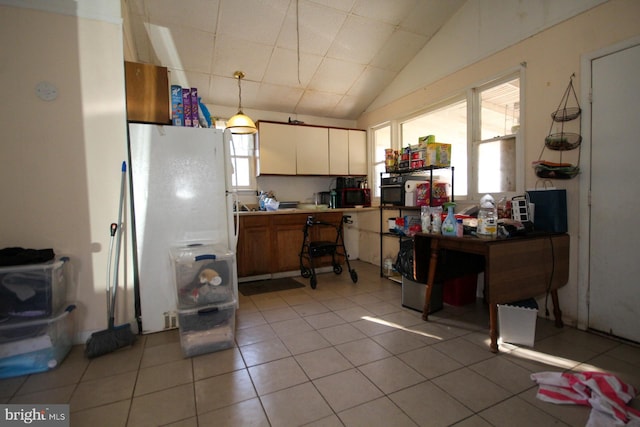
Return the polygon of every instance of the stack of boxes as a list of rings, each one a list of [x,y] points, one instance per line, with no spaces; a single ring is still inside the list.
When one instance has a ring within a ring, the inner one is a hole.
[[[397,164],[397,171],[403,171],[414,170],[426,167],[447,167],[451,166],[451,144],[435,142],[435,135],[420,137],[417,144],[408,146],[403,149],[399,156],[400,158]],[[395,172],[388,167],[386,172]],[[391,162],[391,157],[387,155],[388,156]]]
[[[175,126],[196,127],[200,127],[199,110],[199,101],[197,88],[184,88],[179,85],[172,85],[171,90],[172,124]]]
[[[191,244],[171,248],[170,252],[174,270],[177,295],[177,308],[181,347],[186,357],[227,349],[234,345],[235,325],[235,313],[237,302],[235,291],[235,260],[233,252],[223,247],[207,244]]]
[[[5,378],[46,371],[59,365],[69,352],[73,344],[74,326],[73,310],[75,306],[66,301],[68,258],[62,258],[43,263],[4,267],[0,268],[0,378]]]

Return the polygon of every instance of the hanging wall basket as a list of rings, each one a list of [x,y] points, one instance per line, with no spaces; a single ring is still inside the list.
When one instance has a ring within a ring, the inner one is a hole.
[[[555,133],[548,135],[545,139],[545,146],[552,150],[561,151],[572,150],[579,147],[582,140],[581,135],[574,133],[563,132],[559,133]]]
[[[566,107],[556,111],[551,114],[552,119],[556,122],[561,122],[570,121],[575,119],[579,117],[581,113],[580,107]]]
[[[573,178],[579,174],[579,167],[573,165],[569,163],[556,163],[542,160],[531,162],[536,174],[539,178],[550,179],[569,179]]]
[[[571,150],[578,149],[578,164],[579,162],[579,148],[582,141],[582,137],[579,133],[569,132],[565,132],[565,123],[577,119],[581,117],[581,110],[573,84],[574,75],[572,75],[568,85],[562,97],[557,109],[551,115],[552,121],[548,136],[545,138],[544,145],[540,154],[538,161],[531,162],[536,174],[539,178],[550,179],[569,179],[573,178],[579,174],[579,166],[562,162],[562,152]],[[560,159],[559,163],[542,160],[542,156],[544,152],[545,148],[554,151],[560,151]],[[568,106],[570,100],[575,101],[575,106]],[[554,133],[554,126],[560,127]],[[581,120],[578,125],[580,128]]]

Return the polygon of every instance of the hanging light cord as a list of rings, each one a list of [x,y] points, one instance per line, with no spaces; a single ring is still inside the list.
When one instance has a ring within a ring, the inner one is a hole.
[[[241,89],[241,82],[242,76],[240,73],[238,76],[239,98],[239,112],[242,113],[242,106]]]
[[[299,17],[299,0],[296,0],[296,24],[297,46],[297,71],[298,83],[301,84],[300,73],[300,38]]]

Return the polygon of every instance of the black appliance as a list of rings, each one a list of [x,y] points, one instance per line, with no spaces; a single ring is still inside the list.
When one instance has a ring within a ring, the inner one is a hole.
[[[381,187],[381,204],[386,205],[405,206],[405,182],[409,180],[412,176],[404,175],[402,176],[394,176],[382,178]]]
[[[364,180],[363,178],[349,177],[336,177],[336,189],[339,190],[344,189],[359,188]]]
[[[383,205],[406,206],[405,189],[405,183],[408,181],[427,181],[430,179],[424,175],[400,175],[396,176],[383,177],[381,183],[380,190],[381,188],[381,204]]]
[[[331,204],[330,193],[329,191],[318,192],[318,203],[322,204],[329,205]]]
[[[336,189],[337,197],[337,208],[352,208],[357,206],[370,207],[371,205],[371,200],[370,189],[358,188],[343,188],[341,189]]]

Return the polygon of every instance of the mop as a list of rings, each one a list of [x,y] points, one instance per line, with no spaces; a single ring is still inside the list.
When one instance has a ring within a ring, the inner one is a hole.
[[[121,184],[118,219],[118,223],[112,223],[110,227],[110,239],[107,272],[107,286],[106,290],[107,298],[108,329],[94,332],[86,342],[85,355],[89,358],[100,356],[133,344],[136,338],[132,331],[129,323],[117,326],[114,325],[116,299],[118,287],[118,280],[119,264],[122,230],[122,217],[125,192],[126,166],[126,162],[122,162]],[[113,271],[113,278],[110,277],[112,267],[111,264],[114,250],[113,246],[114,236],[116,241],[115,248],[115,259]]]

